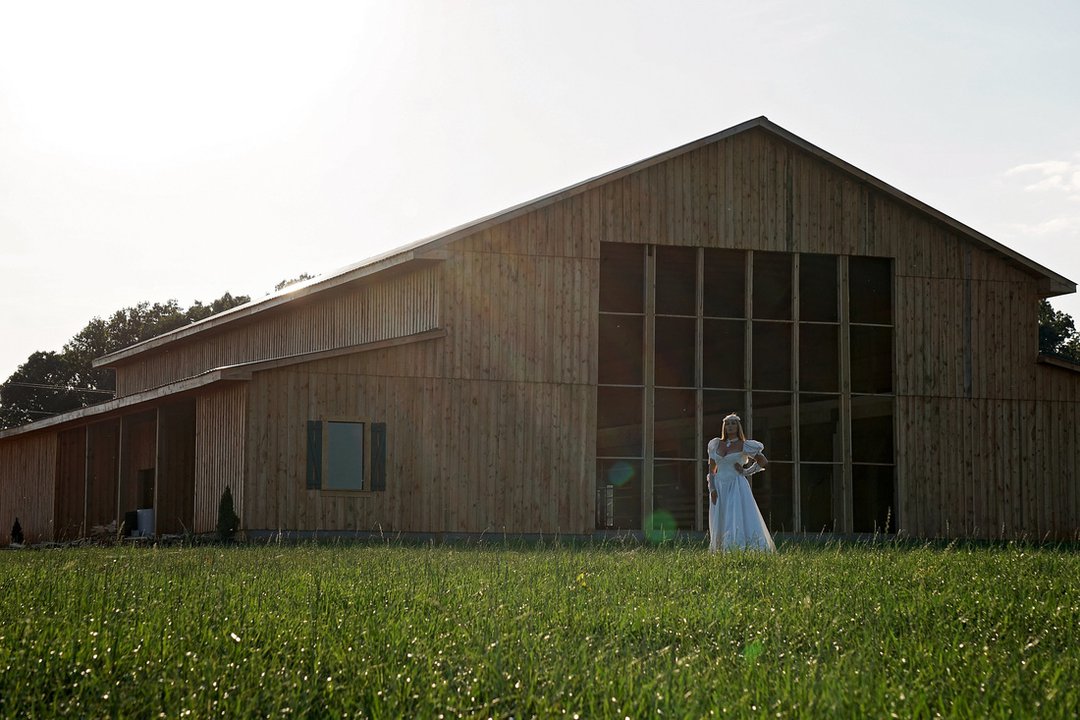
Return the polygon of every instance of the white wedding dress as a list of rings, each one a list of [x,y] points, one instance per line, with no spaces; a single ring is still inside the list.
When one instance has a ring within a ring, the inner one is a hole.
[[[754,498],[749,483],[739,469],[751,458],[764,450],[763,444],[753,440],[745,440],[741,451],[722,455],[721,440],[715,437],[708,445],[709,458],[716,463],[717,469],[715,475],[707,475],[707,487],[717,489],[717,502],[710,501],[709,513],[710,551],[737,549],[757,549],[771,552],[776,550],[774,543]]]

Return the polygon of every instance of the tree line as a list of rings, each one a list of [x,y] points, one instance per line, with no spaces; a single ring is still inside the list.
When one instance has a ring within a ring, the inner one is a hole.
[[[12,427],[109,400],[115,395],[115,378],[112,369],[92,367],[94,359],[202,320],[250,301],[250,296],[227,293],[207,304],[197,300],[185,309],[174,298],[164,302],[142,302],[116,311],[106,318],[95,317],[62,347],[61,351],[36,351],[0,387],[0,429]],[[283,280],[274,287],[275,291],[314,277],[306,272],[294,278]]]
[[[0,387],[0,427],[12,427],[111,399],[115,391],[115,379],[112,369],[92,367],[92,362],[96,358],[191,324],[250,301],[250,296],[225,294],[208,304],[197,301],[185,309],[174,299],[163,302],[145,302],[115,311],[107,318],[95,317],[62,347],[61,351],[36,351]]]
[[[9,428],[112,399],[115,391],[115,379],[112,369],[92,367],[94,359],[201,320],[250,301],[250,296],[225,294],[208,304],[197,301],[185,309],[174,300],[153,303],[145,302],[116,311],[106,319],[95,317],[59,351],[35,351],[0,387],[0,428]],[[1080,336],[1070,315],[1053,309],[1048,301],[1042,300],[1039,307],[1039,352],[1080,364]],[[305,273],[295,278],[277,283],[275,291],[312,277]]]

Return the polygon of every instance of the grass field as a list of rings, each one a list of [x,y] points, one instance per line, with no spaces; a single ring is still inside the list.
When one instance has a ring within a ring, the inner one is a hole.
[[[1,552],[0,561],[0,715],[7,717],[488,717],[677,718],[727,715],[817,717],[1070,717],[1080,705],[1080,553],[1028,547],[786,545],[775,555],[706,553],[700,545],[494,546],[281,545],[171,548],[90,548]]]

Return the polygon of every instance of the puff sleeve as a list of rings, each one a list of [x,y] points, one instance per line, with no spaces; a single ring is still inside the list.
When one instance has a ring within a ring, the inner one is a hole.
[[[709,459],[713,460],[714,462],[719,463],[721,458],[719,451],[721,440],[718,436],[709,441],[707,448],[707,452]]]

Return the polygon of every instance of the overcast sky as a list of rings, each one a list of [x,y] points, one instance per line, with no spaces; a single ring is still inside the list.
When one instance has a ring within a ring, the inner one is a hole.
[[[58,350],[91,319],[143,301],[209,302],[225,292],[262,297],[279,281],[305,272],[320,274],[713,133],[760,115],[1076,282],[1080,273],[1080,1],[1027,1],[641,2],[626,0],[306,2],[0,2],[0,381],[37,350]],[[1080,322],[1080,302],[1074,294],[1052,302]]]

